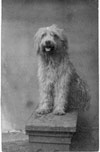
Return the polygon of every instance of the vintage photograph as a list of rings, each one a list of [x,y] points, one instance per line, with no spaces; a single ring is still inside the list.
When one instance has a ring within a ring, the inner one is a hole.
[[[98,55],[98,0],[2,0],[1,42],[1,117],[2,147],[2,152],[62,152],[73,151],[77,152],[86,151],[99,151],[99,91]]]

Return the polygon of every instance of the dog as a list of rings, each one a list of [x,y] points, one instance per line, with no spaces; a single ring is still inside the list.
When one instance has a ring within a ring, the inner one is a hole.
[[[39,80],[40,98],[40,102],[38,108],[37,107],[36,113],[41,114],[47,114],[51,112],[53,112],[53,114],[59,115],[63,115],[69,110],[75,109],[76,110],[85,110],[89,102],[90,98],[88,91],[87,83],[80,78],[75,69],[71,61],[70,60],[68,52],[68,42],[67,38],[63,29],[58,28],[57,25],[51,25],[53,26],[40,28],[35,35],[34,40],[34,47],[37,52],[38,60],[38,76]]]

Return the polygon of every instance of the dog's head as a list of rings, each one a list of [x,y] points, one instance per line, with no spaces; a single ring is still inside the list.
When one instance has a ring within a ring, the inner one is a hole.
[[[34,38],[35,38],[34,44],[35,48],[36,51],[37,49],[37,53],[41,55],[46,54],[52,55],[57,53],[61,53],[61,51],[66,51],[68,47],[68,44],[67,39],[62,29],[60,29],[55,25],[53,25],[49,27],[44,27],[39,29],[36,34]]]

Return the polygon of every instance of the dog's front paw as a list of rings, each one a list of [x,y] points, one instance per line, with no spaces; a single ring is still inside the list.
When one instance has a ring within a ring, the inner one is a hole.
[[[41,114],[41,115],[50,113],[51,111],[49,107],[39,107],[36,111],[37,114]]]
[[[65,113],[64,108],[63,108],[58,107],[54,109],[53,114],[58,115],[64,115]]]

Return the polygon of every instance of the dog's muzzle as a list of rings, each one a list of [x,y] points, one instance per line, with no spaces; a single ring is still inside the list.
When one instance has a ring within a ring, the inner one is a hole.
[[[53,42],[51,41],[46,41],[44,45],[43,46],[43,51],[46,52],[50,52],[54,50],[55,50],[55,46]]]

